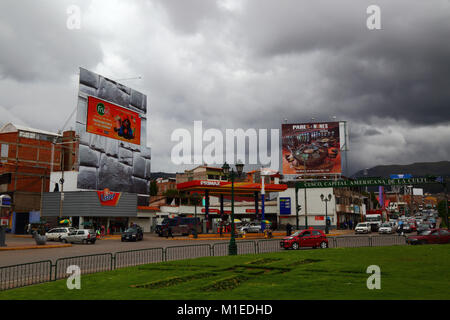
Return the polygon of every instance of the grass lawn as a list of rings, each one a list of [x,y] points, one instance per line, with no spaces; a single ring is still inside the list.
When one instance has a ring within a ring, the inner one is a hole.
[[[405,246],[354,248],[347,248],[288,251],[267,254],[201,258],[146,265],[81,276],[81,290],[68,290],[64,280],[10,290],[0,292],[0,299],[123,299],[180,299],[271,299],[394,299],[450,299],[450,245],[425,245],[423,246]],[[381,290],[369,290],[365,284],[369,276],[365,271],[369,265],[378,265],[381,269]]]

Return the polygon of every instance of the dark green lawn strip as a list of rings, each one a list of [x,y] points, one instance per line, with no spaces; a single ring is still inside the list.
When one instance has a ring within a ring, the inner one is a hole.
[[[434,246],[399,246],[385,247],[287,251],[268,254],[202,258],[126,268],[113,271],[82,276],[81,290],[68,290],[64,280],[0,292],[0,299],[198,299],[234,299],[238,300],[253,299],[428,299],[450,299],[449,283],[450,285],[450,245],[436,245]],[[381,290],[367,290],[366,281],[369,276],[366,272],[367,267],[373,264],[381,267]]]

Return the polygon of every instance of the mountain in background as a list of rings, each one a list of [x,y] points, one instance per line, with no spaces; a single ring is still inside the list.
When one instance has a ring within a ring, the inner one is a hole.
[[[393,174],[410,174],[414,177],[422,177],[427,175],[440,176],[450,176],[450,161],[442,161],[438,162],[426,162],[416,163],[405,165],[382,165],[367,169],[367,177],[382,177],[389,178]],[[360,170],[352,176],[354,177],[364,177],[364,170]]]
[[[158,172],[153,172],[155,173],[151,173],[150,178],[152,180],[154,180],[158,178],[162,178],[165,179],[170,178],[174,178],[176,177],[176,173],[172,173]]]
[[[382,165],[367,169],[367,177],[378,177],[389,178],[393,174],[410,174],[414,177],[423,177],[428,175],[437,176],[450,176],[450,161],[442,161],[438,162],[424,162],[405,165]],[[435,193],[439,193],[444,191],[443,185],[438,184],[416,185],[415,188],[423,188],[424,192]],[[352,176],[353,178],[364,177],[365,170],[360,170]]]

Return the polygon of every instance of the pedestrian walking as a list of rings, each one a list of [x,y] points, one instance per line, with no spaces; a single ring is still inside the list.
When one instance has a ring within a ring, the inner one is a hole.
[[[292,225],[289,223],[287,223],[286,228],[286,232],[287,236],[291,236],[292,230]]]
[[[353,223],[351,219],[349,222],[349,229],[352,230],[353,228]]]
[[[173,236],[172,229],[169,225],[167,232],[166,238],[168,239],[170,235],[171,236],[173,240],[174,237]]]

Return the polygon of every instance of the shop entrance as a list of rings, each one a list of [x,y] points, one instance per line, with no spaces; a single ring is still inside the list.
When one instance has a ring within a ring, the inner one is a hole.
[[[16,213],[15,218],[15,234],[25,234],[26,232],[27,225],[29,224],[29,213],[27,212],[25,213]]]

